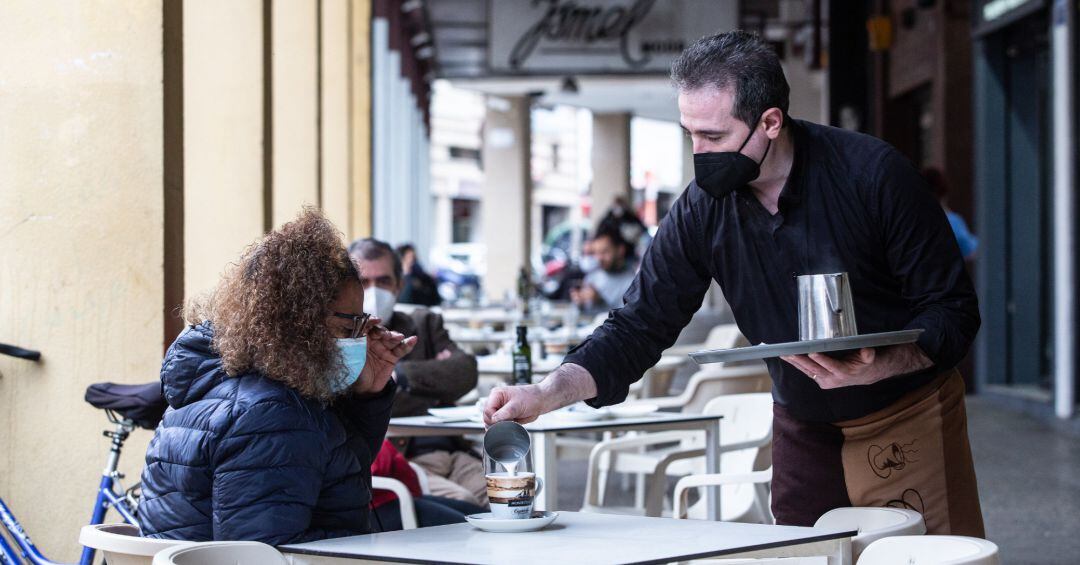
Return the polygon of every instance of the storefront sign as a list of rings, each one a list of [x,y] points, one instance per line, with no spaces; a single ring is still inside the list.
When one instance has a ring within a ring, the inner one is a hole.
[[[672,60],[686,45],[702,36],[735,29],[738,21],[738,3],[711,0],[494,0],[490,2],[490,68],[495,73],[537,73],[582,74],[667,72]]]

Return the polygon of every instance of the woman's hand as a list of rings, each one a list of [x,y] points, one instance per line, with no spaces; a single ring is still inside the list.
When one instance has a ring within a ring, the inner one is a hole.
[[[369,329],[367,335],[367,358],[359,378],[352,388],[352,392],[359,394],[375,394],[381,392],[387,384],[395,367],[400,360],[411,352],[417,342],[417,336],[406,338],[403,334],[391,331],[379,326],[382,320],[373,316],[369,321]]]

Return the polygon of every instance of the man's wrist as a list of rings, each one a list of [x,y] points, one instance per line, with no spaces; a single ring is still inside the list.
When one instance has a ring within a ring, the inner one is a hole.
[[[537,385],[545,413],[597,396],[597,391],[595,382],[588,370],[578,364],[566,363],[556,369]]]
[[[884,349],[882,353],[888,356],[887,373],[879,380],[916,373],[928,369],[934,364],[916,344],[905,344]]]

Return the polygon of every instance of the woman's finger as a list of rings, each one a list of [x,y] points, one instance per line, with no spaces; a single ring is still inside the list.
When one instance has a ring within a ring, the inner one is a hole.
[[[399,342],[398,345],[393,348],[393,354],[398,358],[408,355],[413,349],[418,341],[417,336],[413,336]]]

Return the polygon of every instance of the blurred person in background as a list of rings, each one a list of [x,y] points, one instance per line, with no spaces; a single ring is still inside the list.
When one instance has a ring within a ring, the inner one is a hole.
[[[161,370],[163,392],[169,406],[148,447],[138,516],[144,537],[195,541],[256,540],[273,546],[369,533],[370,468],[386,433],[396,386],[390,375],[398,361],[410,353],[418,339],[380,328],[380,320],[364,313],[365,299],[358,272],[332,223],[311,209],[248,247],[209,296],[186,304],[188,326],[168,349]]]
[[[399,302],[405,304],[413,304],[425,306],[437,306],[441,304],[441,300],[435,279],[424,270],[417,259],[415,247],[410,243],[404,243],[397,248],[397,253],[401,260],[403,272],[402,287],[399,298]]]
[[[944,173],[939,169],[932,167],[922,169],[921,174],[933,191],[945,213],[965,261],[974,258],[978,248],[979,239],[969,229],[964,219],[957,213],[948,207],[948,185]]]
[[[621,306],[623,296],[629,288],[637,272],[638,262],[631,243],[624,238],[617,222],[602,223],[595,236],[590,242],[591,254],[596,258],[597,268],[587,273],[580,286],[570,291],[571,301],[582,309],[583,313],[590,314],[601,313]]]
[[[369,238],[354,241],[348,250],[360,269],[365,296],[365,307],[385,321],[387,327],[406,336],[419,336],[419,345],[397,363],[393,376],[399,388],[393,407],[393,417],[426,415],[429,408],[455,405],[456,401],[476,387],[478,376],[476,358],[462,350],[451,340],[440,315],[420,307],[409,314],[393,311],[404,285],[404,264],[388,243]],[[469,442],[459,436],[438,437],[396,438],[393,443],[406,457],[428,471],[431,494],[482,506],[487,504],[486,487],[482,462]]]
[[[645,251],[651,239],[647,227],[641,220],[632,206],[624,196],[618,196],[611,207],[597,224],[597,233],[604,231],[618,231],[623,240],[629,244],[633,253],[640,257]]]

